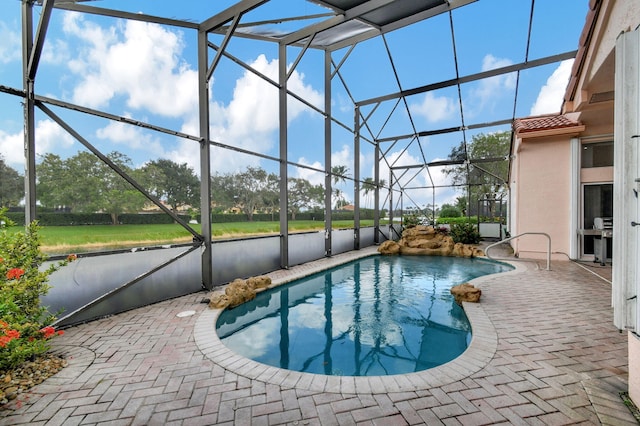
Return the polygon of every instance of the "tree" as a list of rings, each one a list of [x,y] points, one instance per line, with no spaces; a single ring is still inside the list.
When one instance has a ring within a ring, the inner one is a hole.
[[[279,201],[278,184],[277,186],[278,178],[275,174],[269,173],[259,167],[249,167],[243,172],[233,174],[229,173],[222,175],[217,174],[211,177],[211,196],[212,202],[218,206],[228,209],[234,207],[238,207],[246,214],[249,221],[253,221],[253,213],[259,209],[268,206],[274,208],[277,199]]]
[[[511,139],[509,131],[481,134],[473,136],[471,142],[467,144],[466,151],[464,142],[453,148],[448,158],[453,161],[462,162],[470,161],[468,163],[458,164],[443,170],[445,174],[451,177],[453,184],[469,186],[469,195],[472,207],[488,194],[502,194],[506,189],[506,184],[508,177],[509,164],[508,159]]]
[[[365,207],[369,206],[368,205],[368,201],[370,193],[375,191],[376,186],[375,183],[374,179],[372,177],[368,177],[364,179],[361,190],[363,191],[365,199]]]
[[[260,205],[262,200],[260,192],[262,182],[266,181],[266,172],[260,168],[248,167],[246,171],[234,175],[233,188],[234,199],[236,200],[236,206],[240,207],[247,216],[249,221],[253,221],[253,214]]]
[[[308,180],[299,178],[289,178],[288,182],[289,200],[289,210],[291,213],[291,219],[295,221],[295,214],[305,209],[311,209],[320,207],[323,203],[324,193],[324,187],[321,185],[313,185]]]
[[[461,213],[459,209],[449,204],[443,204],[441,207],[439,214],[440,217],[460,217]]]
[[[455,208],[456,208],[461,212],[463,216],[466,215],[468,205],[467,202],[467,197],[465,196],[458,196],[460,197],[456,197],[456,199]]]
[[[129,183],[103,162],[91,153],[83,151],[65,160],[54,154],[46,154],[41,162],[36,168],[38,181],[37,186],[38,199],[43,206],[55,208],[61,206],[69,207],[71,211],[91,213],[101,211],[111,214],[113,224],[118,224],[118,217],[121,213],[139,211],[144,205],[146,198]],[[123,171],[130,176],[135,174],[131,166],[131,160],[125,155],[118,152],[112,152],[106,156]]]
[[[181,207],[198,205],[200,197],[200,182],[194,170],[186,163],[179,164],[167,159],[161,159],[147,163],[142,169],[142,173],[144,185],[148,192],[169,205],[174,212]]]
[[[17,171],[6,164],[2,156],[0,154],[0,207],[9,207],[18,205],[24,196],[24,177],[20,175]]]
[[[235,206],[233,182],[233,175],[229,174],[220,174],[216,173],[211,176],[211,200],[213,208],[217,211],[222,212],[226,211]]]
[[[279,212],[280,202],[280,191],[279,184],[280,180],[279,176],[274,173],[269,173],[267,176],[267,180],[265,188],[263,190],[263,202],[267,212],[271,214],[271,221],[275,220],[274,215],[275,213]]]
[[[375,179],[368,177],[363,180],[362,190],[364,194],[365,198],[365,207],[367,207],[369,199],[370,194],[375,192],[376,188],[380,188],[386,186],[386,180],[382,179],[376,184]],[[376,207],[378,206],[373,206]]]
[[[51,208],[66,207],[75,212],[94,212],[99,208],[97,202],[99,196],[100,176],[104,176],[105,168],[100,166],[100,160],[89,152],[79,152],[74,156],[64,160],[60,156],[50,153],[44,155],[42,160],[36,167],[37,184],[36,191],[38,200],[42,206]]]
[[[98,184],[97,190],[98,196],[94,201],[95,211],[103,211],[110,214],[112,220],[112,224],[117,225],[119,215],[126,212],[137,212],[143,207],[147,200],[145,196],[136,189],[128,182],[108,166],[101,161],[98,160],[93,170],[94,174],[91,179]],[[106,156],[126,174],[131,177],[135,175],[131,159],[124,154],[114,151]],[[77,175],[81,170],[75,168],[74,173]]]
[[[331,172],[332,176],[333,184],[336,185],[339,183],[345,183],[348,176],[349,170],[347,166],[341,165],[336,165],[331,168]],[[337,209],[346,204],[346,200],[345,200],[342,192],[339,188],[335,188],[334,192],[336,199],[336,209]]]

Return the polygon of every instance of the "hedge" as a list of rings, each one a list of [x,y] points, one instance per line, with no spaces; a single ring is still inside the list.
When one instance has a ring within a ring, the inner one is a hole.
[[[38,212],[37,217],[39,224],[45,226],[101,225],[112,225],[111,215],[105,213],[64,213]],[[118,216],[119,224],[169,224],[174,222],[173,218],[169,215],[160,213],[144,214],[136,214],[126,213]],[[216,214],[211,215],[212,223],[249,222],[246,214]],[[302,212],[296,214],[296,220],[309,220],[324,221],[324,212]],[[253,222],[279,221],[279,214],[271,214],[257,213],[253,215]],[[25,226],[24,220],[25,216],[23,212],[10,212],[5,215],[19,226]],[[354,212],[333,212],[331,220],[354,220]],[[373,210],[361,210],[360,219],[373,219]],[[187,223],[192,219],[190,215],[179,215],[179,217]],[[195,218],[200,222],[200,217]]]
[[[475,216],[468,217],[465,216],[461,217],[439,217],[437,220],[437,224],[457,224],[470,223],[477,224],[477,217]]]
[[[63,226],[86,225],[112,225],[111,215],[104,213],[42,213],[38,212],[37,217],[38,223],[43,226]],[[119,224],[168,224],[173,223],[173,217],[163,214],[122,214],[118,216]],[[7,213],[6,216],[20,226],[24,226],[25,217],[24,213]],[[191,216],[185,215],[179,215],[180,218],[188,222]]]

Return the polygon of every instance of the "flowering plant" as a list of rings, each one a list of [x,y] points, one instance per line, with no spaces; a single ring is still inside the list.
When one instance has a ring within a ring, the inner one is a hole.
[[[35,221],[27,226],[24,232],[9,232],[8,227],[14,225],[5,215],[6,209],[0,209],[0,370],[10,369],[35,356],[46,352],[49,348],[48,339],[63,332],[57,332],[51,325],[55,319],[40,303],[40,298],[49,291],[48,277],[52,273],[76,258],[70,255],[66,260],[51,265],[45,269],[40,268],[48,258],[40,249],[39,227]]]

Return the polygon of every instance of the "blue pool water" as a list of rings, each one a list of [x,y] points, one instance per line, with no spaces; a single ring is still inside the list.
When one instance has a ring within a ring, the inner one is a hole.
[[[255,299],[236,308],[222,311],[217,323],[217,332],[223,343],[236,353],[262,363],[290,370],[328,375],[369,376],[400,374],[424,370],[443,364],[459,356],[467,347],[471,338],[471,329],[463,309],[455,303],[449,289],[453,286],[483,275],[512,270],[511,266],[485,260],[442,257],[372,256],[258,294]]]

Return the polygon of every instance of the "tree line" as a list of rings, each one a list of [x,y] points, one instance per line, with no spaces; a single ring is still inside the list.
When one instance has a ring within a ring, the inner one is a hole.
[[[118,215],[139,212],[152,204],[142,193],[105,163],[89,152],[81,151],[65,160],[58,155],[49,153],[42,156],[36,167],[36,192],[39,205],[44,209],[72,213],[109,213],[114,224],[118,224]],[[137,168],[133,167],[131,158],[115,150],[106,157],[123,172],[150,194],[163,202],[174,212],[187,210],[195,216],[198,212],[200,204],[200,180],[193,168],[185,163],[180,164],[168,159],[161,159],[148,162]],[[211,176],[211,201],[213,213],[241,212],[251,221],[255,213],[271,213],[275,220],[280,208],[279,176],[261,168],[248,166],[244,171],[223,174],[217,173]],[[288,181],[288,212],[293,220],[302,211],[324,211],[325,190],[323,184],[313,184],[306,179],[290,177]],[[0,207],[17,207],[24,197],[24,177],[7,165],[0,155]],[[344,182],[348,175],[348,167],[335,165],[332,170],[334,184]],[[347,203],[343,193],[338,189],[334,189],[333,198],[337,209]],[[367,178],[363,183],[362,191],[366,197],[375,189],[373,178]]]
[[[82,151],[66,159],[54,154],[44,154],[36,167],[37,184],[36,191],[39,204],[43,207],[77,213],[105,212],[111,215],[113,223],[117,223],[118,214],[140,212],[150,201],[129,183],[91,153]],[[454,207],[464,215],[470,214],[495,215],[496,206],[501,206],[507,186],[510,131],[474,135],[472,140],[453,147],[448,158],[451,165],[442,170],[465,195],[457,199]],[[280,211],[279,175],[257,167],[247,167],[243,172],[211,175],[211,196],[213,213],[221,213],[239,210],[251,221],[254,213],[270,213],[275,217]],[[165,159],[151,161],[138,168],[133,167],[131,159],[124,154],[115,151],[106,155],[115,165],[141,185],[147,192],[166,203],[173,211],[188,208],[197,213],[200,205],[200,181],[194,170],[185,163],[181,164]],[[315,185],[304,178],[288,178],[288,208],[292,218],[301,211],[324,210],[324,188],[322,184]],[[0,154],[0,207],[17,207],[24,196],[24,177],[6,164]],[[333,187],[332,204],[336,210],[349,203],[339,186],[349,178],[349,168],[343,165],[335,165],[331,169]],[[361,186],[366,206],[368,198],[375,191],[376,183],[372,177],[363,179]],[[485,203],[489,212],[479,212],[479,205]],[[383,188],[387,183],[382,180],[377,184]]]

